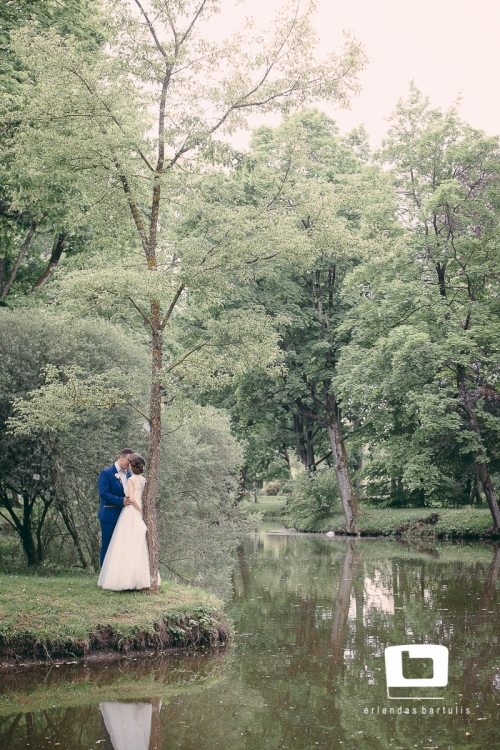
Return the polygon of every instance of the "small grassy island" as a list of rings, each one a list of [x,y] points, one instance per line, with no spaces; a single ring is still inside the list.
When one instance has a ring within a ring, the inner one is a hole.
[[[356,535],[365,536],[404,537],[408,536],[431,537],[438,539],[483,539],[498,538],[498,534],[493,534],[492,517],[488,508],[468,505],[456,508],[448,507],[394,508],[382,508],[359,501],[360,514],[356,519]],[[283,521],[287,527],[306,533],[325,533],[332,530],[339,535],[345,535],[345,517],[340,507],[332,507],[331,512],[323,515],[314,512],[312,503],[296,504],[285,495],[274,497],[259,497],[257,503],[247,503],[248,513],[257,510],[262,512],[263,520],[274,519]]]
[[[179,585],[169,581],[163,582],[157,595],[138,591],[119,592],[105,591],[98,588],[95,576],[73,574],[42,576],[2,573],[0,577],[0,665],[6,666],[21,662],[62,658],[80,659],[93,656],[191,646],[204,647],[226,644],[229,636],[229,627],[223,618],[221,601],[197,588]]]
[[[401,537],[407,536],[432,537],[439,539],[452,539],[456,538],[473,539],[488,539],[499,535],[493,534],[491,514],[487,508],[477,508],[470,506],[459,508],[434,508],[430,507],[418,508],[378,508],[359,503],[361,513],[356,519],[356,530],[360,536],[378,536]],[[311,515],[290,513],[285,515],[286,526],[292,526],[299,531],[325,533],[332,530],[337,534],[345,534],[345,516],[340,511],[324,517]]]

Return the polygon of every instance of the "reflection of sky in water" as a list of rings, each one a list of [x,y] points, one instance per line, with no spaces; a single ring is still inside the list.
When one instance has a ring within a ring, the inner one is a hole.
[[[372,610],[376,610],[393,615],[395,610],[391,573],[388,567],[385,570],[375,569],[371,577],[366,576],[364,579],[363,604],[363,622],[366,626],[371,623],[371,618]]]
[[[15,750],[53,747],[56,741],[65,750],[175,750],[282,750],[303,750],[341,748],[352,750],[382,750],[432,747],[453,750],[465,748],[465,731],[471,733],[473,750],[492,750],[498,746],[497,727],[500,716],[500,650],[498,646],[498,583],[500,552],[487,545],[437,545],[428,550],[389,542],[256,533],[238,549],[234,574],[235,597],[228,609],[237,630],[230,649],[220,656],[156,657],[147,662],[128,659],[97,667],[74,666],[42,671],[30,683],[27,672],[16,677],[26,694],[38,688],[52,690],[65,679],[66,693],[76,695],[92,682],[103,692],[108,684],[116,693],[80,706],[61,693],[59,700],[28,715],[14,712],[0,721],[0,746]],[[363,710],[387,706],[384,662],[384,647],[412,642],[444,644],[450,649],[450,678],[441,705],[471,707],[471,716],[374,715],[365,716]],[[124,676],[138,676],[121,688]]]

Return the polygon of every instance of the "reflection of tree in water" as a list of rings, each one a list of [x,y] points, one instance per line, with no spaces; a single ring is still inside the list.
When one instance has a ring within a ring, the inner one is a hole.
[[[346,632],[350,607],[351,593],[355,577],[356,570],[360,560],[360,556],[356,549],[356,542],[352,539],[348,539],[346,545],[346,551],[340,575],[338,591],[335,607],[335,613],[331,637],[330,679],[332,680],[339,672],[343,672],[345,662],[344,655]]]
[[[14,737],[20,724],[21,719],[23,716],[20,712],[19,714],[0,719],[0,736],[1,746],[8,748],[11,747]]]
[[[13,706],[26,704],[31,701],[38,707],[42,701],[43,708],[0,716],[0,748],[37,750],[53,742],[59,743],[61,750],[87,750],[104,737],[101,714],[98,705],[106,701],[105,694],[109,695],[108,702],[115,703],[114,698],[123,695],[127,700],[152,706],[150,750],[161,749],[161,730],[159,720],[161,698],[150,697],[161,694],[168,703],[188,686],[196,696],[224,674],[226,654],[222,652],[205,656],[198,654],[159,655],[136,659],[126,658],[104,663],[63,665],[57,670],[54,665],[22,670],[18,669],[1,675],[1,692],[8,697]],[[109,742],[95,747],[112,747]],[[96,698],[90,697],[94,691]]]
[[[60,743],[61,750],[89,750],[104,734],[98,703],[124,697],[149,706],[151,713],[149,750],[175,748],[186,750],[268,750],[316,748],[328,750],[341,740],[349,750],[387,750],[393,737],[392,746],[413,747],[417,741],[424,746],[462,748],[465,730],[461,717],[424,722],[421,716],[367,718],[362,716],[363,706],[386,705],[383,651],[387,644],[430,641],[450,647],[450,696],[464,706],[480,704],[476,717],[489,716],[489,721],[474,723],[472,748],[490,750],[498,745],[494,726],[498,699],[487,671],[495,666],[498,647],[491,640],[498,630],[494,616],[500,567],[500,553],[496,547],[493,559],[485,545],[438,545],[439,557],[416,545],[403,548],[389,542],[337,539],[330,542],[319,537],[287,538],[262,534],[257,541],[249,539],[239,551],[235,572],[236,605],[229,613],[235,622],[237,634],[228,653],[221,658],[226,668],[199,658],[184,656],[173,665],[155,658],[130,671],[128,682],[137,675],[148,681],[148,693],[113,693],[97,699],[91,708],[59,709],[0,720],[0,746],[16,750],[46,747],[45,735]],[[95,673],[92,682],[119,684],[121,671],[138,662],[120,661]],[[150,698],[164,682],[179,683],[180,691],[162,701],[161,718]],[[216,679],[201,691],[191,690],[192,678],[214,673]],[[79,666],[65,668],[67,685],[85,671]],[[54,669],[44,684],[49,688],[54,673]]]
[[[237,548],[238,563],[239,565],[245,595],[248,596],[249,592],[249,581],[250,579],[244,545],[240,543]]]
[[[61,748],[87,749],[95,744],[96,740],[102,740],[107,735],[108,742],[116,750],[160,750],[162,739],[160,720],[161,698],[138,703],[126,702],[100,702],[99,707],[105,727],[101,728],[96,720],[96,707],[92,705],[86,707],[46,710],[30,713],[19,713],[0,720],[0,747],[11,750],[28,746],[34,750],[47,746],[47,740],[58,743]]]
[[[462,702],[466,705],[479,706],[483,711],[487,697],[486,691],[481,688],[481,679],[486,676],[488,668],[491,668],[491,646],[490,639],[486,638],[480,645],[479,653],[466,659],[463,664],[463,689]],[[481,627],[491,620],[492,615],[490,608],[495,593],[500,572],[500,547],[497,541],[494,546],[494,555],[489,570],[477,613],[469,628],[470,633],[478,634]],[[467,721],[464,717],[461,721]],[[496,613],[492,616],[497,617]]]
[[[459,660],[471,652],[469,642],[490,642],[496,626],[492,619],[484,619],[484,633],[476,634],[474,622],[478,609],[495,609],[485,598],[487,590],[490,598],[495,596],[494,565],[488,574],[487,550],[484,545],[422,544],[418,541],[404,546],[390,542],[336,539],[330,543],[320,537],[275,539],[252,555],[251,543],[246,543],[248,578],[244,583],[239,567],[235,581],[239,600],[237,618],[246,634],[254,628],[254,638],[241,643],[239,675],[250,688],[261,691],[263,704],[267,704],[262,721],[261,745],[273,747],[272,738],[278,733],[275,747],[313,747],[330,730],[334,738],[348,742],[355,731],[370,728],[359,718],[363,706],[386,705],[383,651],[387,645],[427,642],[442,643],[450,648],[452,671],[447,701],[466,703],[459,695],[464,688],[464,674]],[[428,731],[434,745],[439,744],[434,734],[453,743],[458,741],[459,721],[435,722],[432,732],[424,728],[421,718],[411,716],[399,721],[397,717],[385,717],[369,727],[384,736],[371,738],[372,744],[362,744],[362,737],[355,738],[359,747],[388,747],[390,737],[398,736],[398,743],[411,748],[422,731]],[[477,716],[492,714],[495,694],[488,684],[486,712]],[[487,737],[487,723],[477,725],[478,736]],[[485,662],[493,667],[495,655],[491,647]],[[494,742],[480,747],[496,747]]]
[[[58,742],[62,748],[88,750],[99,737],[96,726],[96,710],[94,706],[85,707],[44,710],[28,713],[23,712],[0,719],[0,748],[11,750],[25,749],[28,745],[32,750],[47,746],[47,737],[53,742]]]

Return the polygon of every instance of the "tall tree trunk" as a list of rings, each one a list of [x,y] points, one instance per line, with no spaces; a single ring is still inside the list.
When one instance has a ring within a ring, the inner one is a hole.
[[[88,569],[89,565],[85,556],[82,546],[79,534],[70,509],[65,498],[63,499],[57,495],[55,502],[55,507],[59,512],[68,531],[73,541],[77,554],[84,569]]]
[[[156,504],[159,482],[161,454],[161,418],[162,392],[161,377],[163,361],[163,332],[160,328],[159,321],[160,312],[158,302],[152,302],[151,309],[153,326],[152,331],[152,373],[149,422],[150,424],[148,452],[148,475],[144,498],[143,508],[144,518],[147,528],[147,540],[148,544],[151,582],[151,591],[157,591],[159,587],[158,578],[159,550]]]
[[[313,441],[312,435],[313,427],[313,423],[311,419],[306,415],[305,420],[305,436],[306,458],[306,469],[309,471],[315,471],[315,459]]]
[[[473,486],[473,492],[475,501],[477,505],[482,505],[483,500],[482,500],[480,484],[477,468],[477,464],[474,465]]]
[[[446,264],[437,262],[436,266],[436,270],[438,279],[439,289],[440,295],[446,298],[447,294],[446,289]]]
[[[360,512],[355,496],[350,477],[348,465],[348,460],[343,437],[341,424],[340,411],[334,395],[330,393],[327,397],[328,425],[328,433],[332,449],[334,468],[336,475],[340,498],[346,521],[345,529],[349,533],[356,533],[355,518]]]
[[[286,445],[283,445],[281,453],[282,457],[283,456],[287,469],[290,473],[291,475],[291,467],[289,454]]]
[[[474,400],[466,381],[466,374],[464,368],[459,365],[458,372],[458,379],[460,398],[459,402],[462,407],[468,416],[469,424],[469,429],[474,432],[477,438],[478,448],[473,454],[478,477],[487,500],[493,520],[493,529],[495,533],[500,532],[500,510],[495,489],[490,476],[487,463],[487,455],[483,443],[479,424],[475,408]]]
[[[16,277],[20,265],[28,249],[36,230],[38,223],[37,221],[32,219],[29,231],[16,260],[10,275],[1,294],[1,298],[4,299],[7,295]]]
[[[308,466],[307,465],[307,454],[305,446],[304,433],[304,429],[303,425],[304,419],[303,414],[299,413],[293,415],[293,428],[295,435],[296,439],[297,451],[299,455],[300,460],[304,467]]]
[[[38,563],[41,563],[43,559],[42,529],[49,509],[52,504],[52,500],[48,500],[43,499],[43,503],[44,505],[41,517],[38,522],[36,528],[36,536],[37,544],[36,551]]]
[[[28,566],[33,566],[39,564],[41,561],[38,556],[38,552],[33,533],[32,522],[33,501],[27,496],[23,496],[23,518],[18,528],[24,552],[26,556]]]
[[[5,267],[5,260],[6,260],[5,256],[0,258],[0,296],[3,290],[3,286]]]
[[[42,274],[33,286],[30,293],[35,294],[49,281],[63,253],[67,235],[63,233],[56,236],[52,249],[50,258],[46,268]]]
[[[312,437],[312,430],[314,422],[309,416],[298,413],[293,416],[293,427],[296,438],[297,448],[301,462],[306,470],[311,471],[315,471],[315,462],[314,449]]]
[[[34,503],[34,499],[26,494],[22,495],[22,504],[19,509],[22,511],[22,517],[16,513],[14,506],[16,503],[16,497],[21,497],[20,495],[10,488],[3,486],[1,488],[0,506],[6,510],[10,517],[12,525],[19,536],[27,561],[28,566],[37,565],[40,561],[37,556],[37,549],[33,533],[32,514]],[[9,497],[9,491],[13,497]]]
[[[20,535],[24,553],[26,556],[28,567],[38,565],[40,561],[37,555],[37,549],[32,533],[32,529],[28,526],[23,525]]]
[[[246,464],[241,467],[239,476],[237,492],[236,491],[235,505],[237,505],[243,500],[244,496],[246,480],[246,476],[248,468]]]

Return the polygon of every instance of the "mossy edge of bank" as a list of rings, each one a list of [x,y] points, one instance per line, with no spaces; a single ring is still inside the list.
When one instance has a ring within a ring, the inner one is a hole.
[[[357,535],[377,537],[396,537],[407,536],[428,537],[438,539],[488,539],[499,538],[492,532],[492,518],[489,509],[466,506],[462,508],[434,508],[430,507],[405,509],[380,509],[360,503],[361,514],[356,518]],[[331,530],[340,535],[346,535],[344,514],[340,511],[325,518],[309,517],[299,517],[288,514],[285,519],[285,524],[302,532],[326,533]]]
[[[61,575],[47,576],[0,573],[0,666],[7,666],[26,661],[51,660],[61,658],[83,659],[99,653],[127,653],[172,648],[225,646],[230,638],[230,626],[224,615],[221,601],[199,589],[163,581],[157,594],[137,591],[121,592],[104,591],[97,587],[96,577],[88,575]]]

